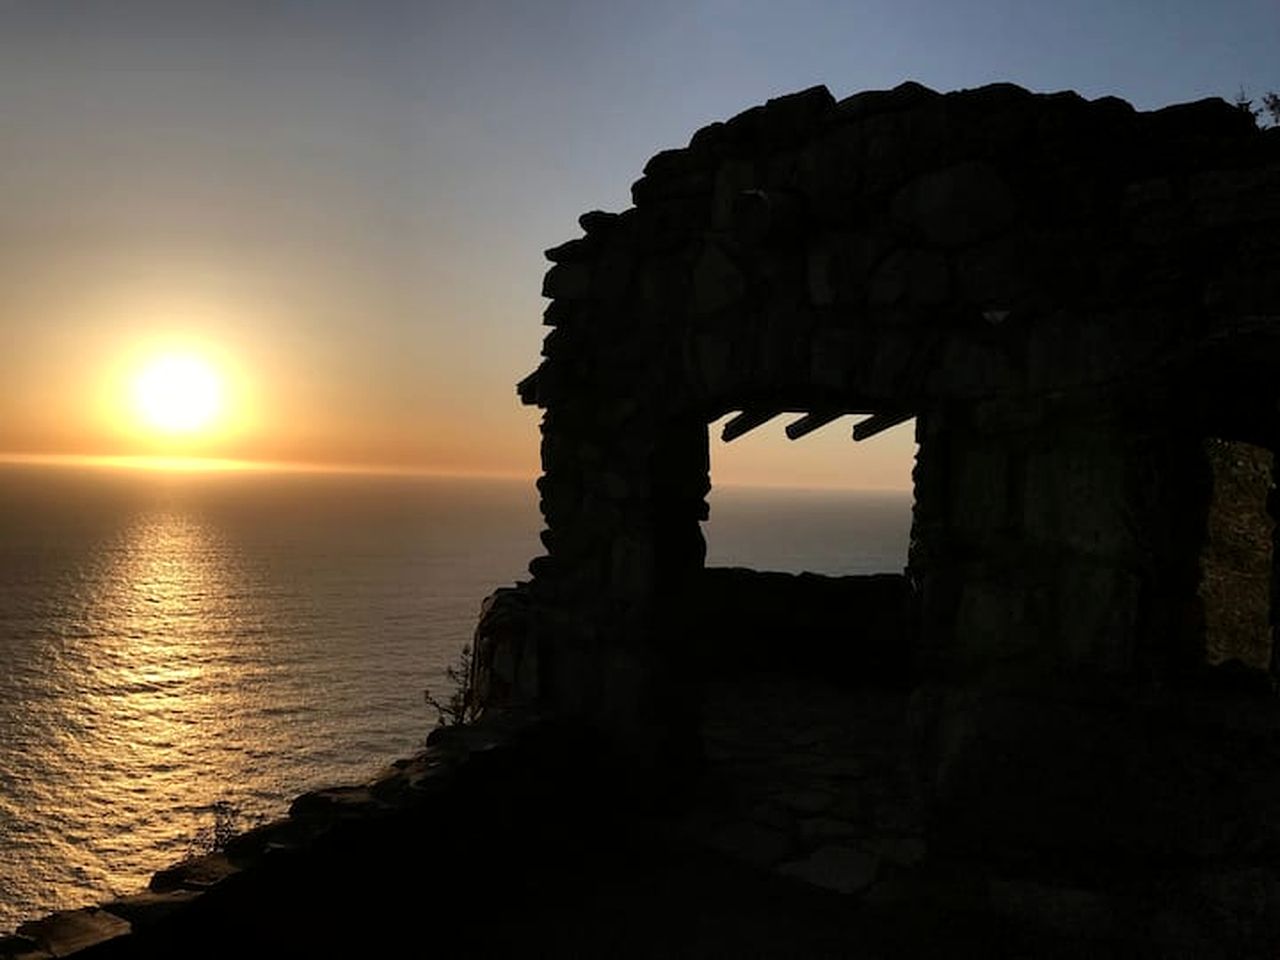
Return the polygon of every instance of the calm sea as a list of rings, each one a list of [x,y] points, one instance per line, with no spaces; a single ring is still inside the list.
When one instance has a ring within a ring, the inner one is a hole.
[[[387,762],[419,747],[434,719],[421,694],[445,689],[443,672],[470,636],[481,599],[495,587],[524,577],[527,560],[541,551],[533,483],[303,474],[175,474],[5,466],[0,467],[0,933],[50,910],[89,904],[140,888],[153,871],[181,857],[208,836],[219,801],[238,811],[240,828],[283,813],[291,796],[318,785],[368,778]],[[726,488],[715,492],[707,531],[710,563],[843,573],[901,569],[905,559],[909,514],[908,495],[799,492]]]

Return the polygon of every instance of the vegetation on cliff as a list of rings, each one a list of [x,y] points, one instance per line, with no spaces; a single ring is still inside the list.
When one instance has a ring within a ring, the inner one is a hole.
[[[445,675],[450,688],[442,700],[429,689],[424,691],[424,700],[437,714],[437,727],[456,726],[476,719],[480,711],[480,705],[475,688],[472,649],[470,644],[466,644],[461,649],[456,663],[446,666]]]

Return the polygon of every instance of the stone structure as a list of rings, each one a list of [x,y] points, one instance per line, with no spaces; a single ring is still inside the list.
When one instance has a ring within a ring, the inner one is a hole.
[[[787,412],[803,415],[788,431],[796,437],[843,414],[865,414],[854,439],[914,416],[919,446],[905,612],[894,640],[911,664],[913,761],[933,848],[1014,863],[1030,858],[1073,877],[1097,857],[1246,860],[1280,839],[1257,810],[1280,805],[1280,720],[1265,683],[1245,669],[1209,670],[1198,584],[1213,478],[1205,442],[1214,438],[1275,449],[1280,408],[1280,131],[1258,131],[1251,116],[1217,99],[1140,113],[1119,99],[1037,94],[1006,84],[943,95],[912,83],[837,101],[822,87],[779,98],[696,132],[687,147],[657,153],[632,188],[633,209],[582,216],[583,236],[548,251],[545,360],[518,388],[523,401],[544,408],[541,491],[547,553],[531,562],[532,582],[493,605],[481,626],[480,671],[495,688],[588,720],[634,770],[676,772],[697,755],[699,694],[686,659],[706,574],[700,522],[708,516],[708,423],[736,410],[727,437]],[[840,643],[859,644],[862,610],[847,604],[827,620]]]

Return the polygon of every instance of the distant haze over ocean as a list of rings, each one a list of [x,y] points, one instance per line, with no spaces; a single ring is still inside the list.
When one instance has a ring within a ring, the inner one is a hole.
[[[416,750],[435,719],[421,696],[425,687],[443,692],[443,670],[470,638],[481,598],[496,587],[525,577],[527,560],[541,552],[536,496],[532,482],[306,474],[172,474],[100,469],[0,466],[0,932],[53,909],[83,905],[140,888],[153,871],[181,857],[213,823],[212,804],[226,800],[239,812],[241,828],[283,813],[289,798],[317,785],[365,779],[386,762]],[[901,569],[906,559],[910,494],[727,488],[712,492],[708,563],[853,574]]]

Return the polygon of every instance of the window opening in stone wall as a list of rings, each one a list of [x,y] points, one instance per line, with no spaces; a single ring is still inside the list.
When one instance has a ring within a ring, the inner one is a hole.
[[[708,549],[692,620],[694,649],[702,652],[711,673],[724,670],[815,674],[857,682],[901,675],[906,656],[908,590],[905,572],[912,514],[911,473],[915,450],[913,422],[903,422],[861,443],[852,439],[853,424],[866,418],[844,416],[797,440],[789,440],[783,429],[803,414],[783,414],[726,443],[722,435],[738,412],[709,424],[711,479],[709,519],[702,526]]]
[[[785,413],[726,443],[722,438],[723,427],[738,415],[736,411],[709,425],[712,492],[707,496],[711,514],[703,526],[709,567],[744,567],[793,573],[805,571],[838,576],[902,571],[906,563],[912,507],[911,476],[915,453],[913,418],[861,442],[852,440],[852,426],[866,417],[845,415],[794,441],[783,430],[802,415]]]
[[[1248,666],[1264,670],[1270,667],[1272,640],[1271,614],[1273,585],[1274,521],[1268,514],[1268,498],[1273,476],[1273,452],[1245,442],[1211,439],[1205,444],[1214,483],[1202,553],[1199,593],[1204,615],[1206,660],[1215,664],[1237,659]]]

